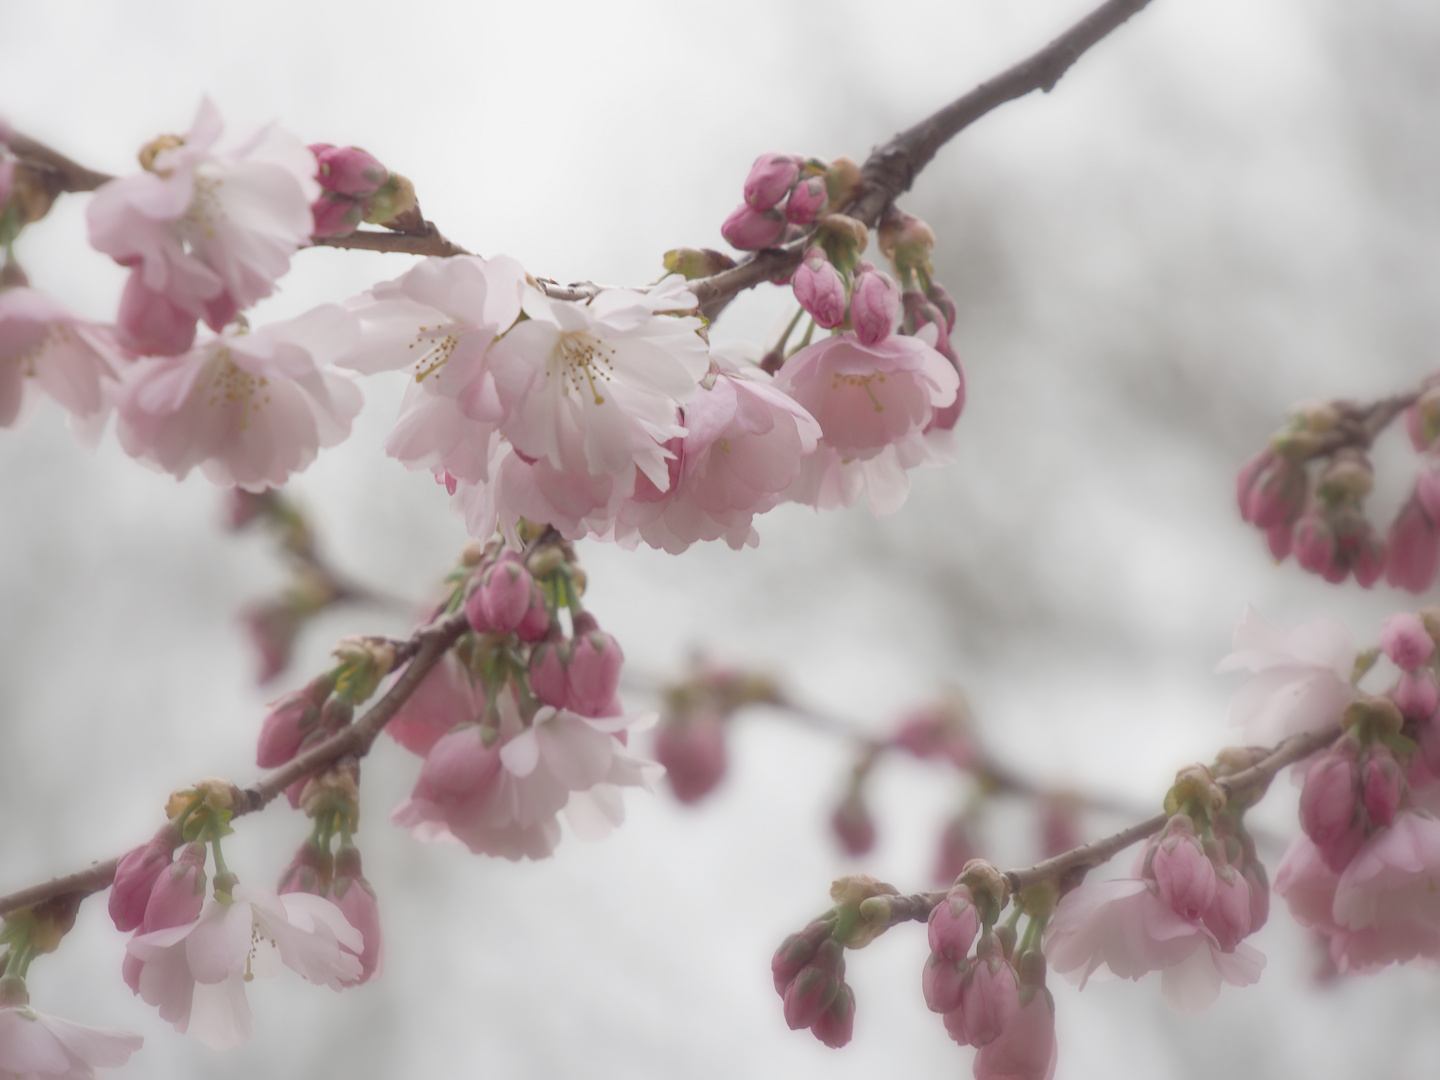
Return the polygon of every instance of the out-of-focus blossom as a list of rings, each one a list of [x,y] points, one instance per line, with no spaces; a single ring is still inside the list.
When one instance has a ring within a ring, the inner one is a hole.
[[[142,1036],[118,1030],[89,1027],[37,1012],[29,1006],[29,996],[24,981],[12,974],[0,978],[0,1080],[42,1080],[53,1077],[59,1080],[91,1080],[97,1068],[114,1068],[124,1065],[143,1042]]]
[[[190,347],[173,325],[176,311],[183,312],[191,327],[201,317],[217,332],[233,320],[238,312],[272,293],[275,281],[288,270],[291,255],[308,241],[313,223],[310,206],[318,195],[314,155],[294,136],[273,126],[222,146],[223,121],[208,97],[202,101],[190,131],[184,137],[158,139],[141,155],[147,171],[105,183],[96,193],[87,211],[91,244],[131,269],[141,288],[122,309],[121,331],[136,352],[174,354]],[[155,322],[146,310],[151,303],[164,305],[167,333],[155,335]]]
[[[346,438],[363,401],[359,389],[347,376],[325,365],[327,361],[347,348],[358,332],[354,319],[337,306],[327,304],[288,322],[272,324],[250,334],[228,330],[182,355],[137,361],[131,370],[119,409],[117,432],[123,448],[133,456],[181,479],[197,465],[212,482],[256,491],[278,486],[313,462],[319,448],[332,446]]]
[[[22,418],[33,388],[40,388],[78,420],[94,420],[108,413],[120,358],[109,330],[81,322],[50,297],[31,288],[19,287],[0,290],[0,427],[12,426]]]
[[[233,889],[231,902],[210,901],[194,923],[136,935],[126,951],[141,962],[137,992],[147,1003],[158,1007],[161,1016],[181,1032],[191,1029],[207,1046],[223,1050],[247,1041],[252,1019],[244,988],[250,978],[271,976],[286,965],[310,981],[339,988],[360,978],[363,937],[330,901],[300,891],[279,896],[267,890],[241,885]]]
[[[1231,700],[1230,721],[1249,743],[1268,746],[1301,732],[1319,731],[1336,722],[1355,693],[1349,682],[1357,653],[1347,628],[1336,619],[1324,617],[1302,623],[1282,633],[1249,606],[1234,633],[1233,650],[1216,665],[1216,672],[1246,670],[1252,675]]]
[[[662,719],[655,734],[654,753],[657,760],[666,770],[666,778],[677,799],[682,803],[693,804],[711,792],[724,776],[727,766],[727,755],[723,715],[718,710],[708,708],[692,711],[680,717]]]

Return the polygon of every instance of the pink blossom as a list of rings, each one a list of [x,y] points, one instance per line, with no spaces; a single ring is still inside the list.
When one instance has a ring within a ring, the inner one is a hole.
[[[928,942],[932,954],[953,961],[965,959],[980,929],[980,919],[970,887],[962,884],[951,888],[944,899],[931,910],[928,922]]]
[[[538,711],[530,727],[504,740],[495,730],[468,723],[443,736],[431,747],[412,795],[391,817],[421,840],[455,839],[477,853],[535,859],[549,855],[560,839],[558,815],[563,810],[576,834],[585,840],[600,839],[624,818],[619,789],[633,785],[652,790],[660,767],[629,755],[614,736],[642,720],[633,716],[596,721],[547,706]],[[518,716],[501,719],[501,731],[518,727]]]
[[[348,923],[358,931],[363,939],[364,947],[356,953],[360,963],[360,971],[357,982],[363,983],[380,974],[383,967],[383,940],[376,897],[373,889],[363,874],[359,851],[351,844],[341,846],[335,858],[335,873],[329,896]]]
[[[52,1077],[62,1080],[92,1080],[97,1068],[114,1068],[124,1065],[144,1041],[141,1036],[119,1030],[88,1027],[35,1011],[28,1003],[29,997],[23,982],[14,976],[5,976],[0,982],[0,1080],[41,1080]]]
[[[824,178],[820,176],[812,176],[799,182],[791,192],[786,203],[785,214],[787,221],[799,225],[808,225],[814,221],[824,209],[827,203],[827,191]]]
[[[1151,855],[1152,869],[1161,898],[1183,919],[1193,921],[1202,919],[1216,898],[1217,882],[1214,866],[1203,851],[1192,829],[1168,828]],[[1186,818],[1176,816],[1170,822],[1189,822]]]
[[[683,420],[688,434],[666,445],[675,456],[669,462],[671,483],[663,492],[645,477],[638,477],[634,496],[620,507],[615,539],[625,545],[638,537],[651,545],[677,554],[698,540],[724,539],[733,549],[759,542],[752,519],[779,504],[786,489],[799,477],[804,457],[815,449],[820,433],[819,425],[792,399],[775,389],[768,374],[716,351],[712,355],[712,383],[685,406]]]
[[[23,287],[0,290],[0,427],[13,426],[22,416],[32,388],[40,388],[78,420],[96,420],[107,414],[121,359],[108,330],[81,322],[45,294]]]
[[[945,1025],[952,1038],[964,1045],[983,1047],[999,1038],[1014,1018],[1019,1008],[1018,987],[1015,970],[1003,955],[993,934],[987,934],[978,947],[976,961],[967,972],[961,989],[959,1006],[944,1016]]]
[[[839,334],[806,347],[787,359],[776,378],[775,387],[790,395],[820,423],[824,444],[847,458],[870,459],[907,437],[923,432],[936,408],[953,403],[961,384],[956,370],[943,356],[914,337],[893,335],[873,345],[865,345],[851,334]]]
[[[1237,499],[1243,520],[1263,529],[1292,524],[1303,510],[1308,488],[1305,470],[1268,448],[1243,467],[1237,478]]]
[[[332,446],[346,438],[363,401],[359,390],[348,377],[323,365],[332,353],[343,350],[358,332],[353,318],[334,305],[326,305],[288,322],[269,325],[250,334],[228,330],[180,356],[143,360],[135,364],[119,407],[117,434],[126,452],[182,479],[197,465],[214,482],[255,491],[278,486],[313,462],[319,448]]]
[[[520,625],[529,609],[533,585],[532,577],[517,556],[500,559],[486,570],[479,585],[466,601],[465,610],[472,627],[481,632],[511,633]]]
[[[308,147],[316,158],[316,179],[321,187],[328,191],[355,198],[373,195],[389,179],[390,171],[369,153],[357,147],[339,147],[319,142]]]
[[[842,946],[832,938],[826,938],[820,944],[810,960],[794,975],[783,992],[785,1021],[792,1031],[810,1027],[834,1000],[843,983],[845,965]]]
[[[1247,742],[1258,745],[1271,745],[1297,733],[1319,731],[1336,722],[1355,693],[1349,681],[1357,654],[1348,630],[1338,620],[1322,617],[1281,632],[1248,606],[1234,633],[1233,650],[1216,665],[1216,673],[1238,670],[1251,671],[1251,676],[1231,700],[1230,720]]]
[[[528,461],[544,462],[561,473],[581,478],[610,477],[632,486],[637,469],[662,491],[669,487],[670,475],[663,443],[687,432],[677,424],[677,409],[695,396],[709,367],[708,349],[698,334],[700,319],[679,313],[694,308],[694,296],[684,290],[684,279],[674,278],[644,294],[622,289],[605,290],[588,303],[552,300],[533,288],[526,291],[522,305],[528,317],[493,345],[489,358],[501,406],[508,413],[500,431]]]
[[[1335,890],[1334,915],[1337,925],[1354,930],[1397,924],[1419,924],[1432,930],[1440,927],[1440,821],[1428,814],[1405,810],[1396,816],[1390,827],[1379,830],[1365,842],[1339,877]]]
[[[839,841],[842,848],[849,856],[856,857],[866,854],[875,847],[877,832],[874,820],[865,801],[858,791],[851,790],[837,805],[830,817],[831,831]]]
[[[1417,498],[1413,496],[1403,505],[1391,527],[1388,540],[1389,556],[1386,579],[1390,584],[1417,593],[1424,592],[1433,582],[1440,567],[1440,529]]]
[[[947,431],[913,435],[882,449],[874,456],[863,458],[849,457],[822,441],[814,452],[802,459],[800,475],[785,493],[790,500],[824,510],[855,506],[863,494],[875,516],[881,516],[896,512],[905,503],[910,487],[909,470],[917,467],[949,463],[953,456],[943,442],[934,436],[951,434]]]
[[[208,98],[202,101],[191,130],[174,145],[157,151],[144,173],[110,181],[97,191],[87,211],[91,243],[139,276],[149,296],[159,297],[194,320],[202,318],[217,332],[245,308],[273,292],[275,280],[287,271],[291,254],[308,242],[313,222],[310,205],[318,195],[314,156],[297,138],[273,126],[221,147],[222,119]],[[131,304],[121,327],[139,352],[168,344],[146,340],[147,321],[140,305]]]
[[[236,885],[229,903],[211,899],[194,923],[135,935],[126,951],[141,962],[137,993],[149,1004],[158,1006],[160,1015],[182,1033],[191,1027],[204,1044],[223,1050],[248,1040],[252,1016],[244,992],[248,979],[275,974],[283,964],[311,981],[339,988],[358,979],[362,968],[357,956],[365,946],[361,935],[329,900],[305,893],[274,894],[268,890]]]
[[[1417,670],[1403,671],[1396,685],[1390,692],[1390,696],[1395,705],[1406,718],[1421,721],[1429,720],[1440,705],[1440,687],[1437,683],[1436,673],[1428,667]]]
[[[573,643],[567,672],[569,687],[569,708],[583,716],[594,717],[605,715],[616,698],[623,664],[623,652],[613,636],[600,630],[593,617],[587,611],[576,618]]]
[[[472,256],[426,259],[396,280],[379,284],[351,305],[363,328],[358,345],[336,361],[339,365],[367,374],[387,370],[403,370],[411,381],[395,425],[386,442],[386,451],[410,468],[449,472],[455,479],[476,482],[488,479],[492,437],[505,417],[486,358],[492,343],[518,319],[525,272],[516,261],[503,256],[487,260]]]
[[[530,689],[542,703],[559,708],[565,707],[570,697],[570,690],[567,669],[569,658],[569,645],[557,632],[552,639],[539,642],[531,649],[528,671]]]
[[[313,729],[320,718],[320,707],[329,693],[330,686],[327,679],[318,688],[313,684],[285,696],[270,704],[270,710],[263,722],[257,745],[257,765],[262,768],[276,768],[293,759],[309,731]]]
[[[1332,869],[1339,872],[1347,865],[1365,839],[1365,822],[1358,816],[1360,787],[1359,746],[1349,739],[1342,739],[1339,743],[1315,758],[1306,769],[1299,810],[1300,824]]]

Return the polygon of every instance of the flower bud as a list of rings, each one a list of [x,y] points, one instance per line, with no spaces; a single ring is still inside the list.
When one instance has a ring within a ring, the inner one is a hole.
[[[735,266],[735,260],[720,252],[710,249],[679,248],[666,252],[663,258],[663,264],[667,273],[678,273],[688,280],[710,276]]]
[[[621,648],[611,635],[599,630],[592,616],[583,612],[575,621],[575,637],[568,673],[570,688],[569,707],[583,716],[600,717],[616,698],[623,660]]]
[[[848,272],[856,267],[868,242],[868,230],[863,222],[843,214],[832,213],[818,219],[817,224],[819,228],[818,240],[830,261],[841,271]]]
[[[852,1039],[855,1007],[855,999],[852,989],[842,981],[834,998],[811,1025],[812,1032],[825,1046],[835,1049],[845,1046]]]
[[[966,885],[955,885],[931,912],[928,922],[928,940],[932,954],[953,961],[959,961],[965,958],[979,931],[981,924],[980,914],[975,905],[971,891]]]
[[[309,147],[316,157],[317,165],[316,180],[325,190],[354,198],[361,198],[373,195],[385,184],[390,175],[389,170],[367,152],[356,147],[337,147],[327,144],[313,144]]]
[[[1366,521],[1362,536],[1350,556],[1352,572],[1357,583],[1363,588],[1370,589],[1383,576],[1387,559],[1387,550],[1385,544]]]
[[[1312,509],[1303,515],[1295,524],[1293,536],[1294,553],[1297,561],[1305,570],[1322,575],[1328,579],[1338,570],[1343,581],[1344,571],[1339,559],[1335,535],[1328,521],[1318,509]]]
[[[313,222],[312,236],[317,239],[346,235],[355,231],[363,221],[365,210],[364,204],[354,199],[331,192],[323,192],[311,205]]]
[[[1420,616],[1407,612],[1393,614],[1386,622],[1380,636],[1380,647],[1401,670],[1412,671],[1427,663],[1434,652],[1434,644]]]
[[[207,854],[204,843],[194,842],[186,845],[174,862],[158,876],[148,901],[140,928],[141,933],[189,924],[198,919],[205,898],[206,878],[204,870]]]
[[[1171,818],[1153,853],[1151,870],[1162,898],[1179,917],[1194,922],[1199,921],[1215,900],[1217,886],[1215,869],[1195,836],[1191,820],[1182,814]]]
[[[899,287],[889,276],[876,271],[867,263],[862,263],[854,283],[850,309],[851,322],[860,341],[867,345],[875,345],[890,335],[900,309]]]
[[[837,806],[830,819],[831,829],[848,855],[858,857],[872,850],[876,841],[876,829],[874,821],[860,792],[853,787]]]
[[[568,658],[568,645],[557,635],[551,639],[537,643],[531,650],[529,662],[529,686],[542,703],[564,709],[570,697],[569,679],[566,669]]]
[[[843,947],[828,936],[818,947],[813,957],[795,976],[784,992],[784,1017],[792,1031],[812,1026],[821,1014],[834,1000],[842,984],[844,968]]]
[[[902,279],[908,282],[916,271],[929,271],[931,265],[930,256],[936,244],[936,238],[932,229],[923,221],[893,207],[880,222],[878,241],[881,253],[892,262]]]
[[[787,936],[772,958],[772,976],[777,993],[783,997],[787,989],[802,969],[808,965],[815,956],[821,944],[831,936],[832,924],[822,919],[813,921],[801,932]]]
[[[1440,692],[1434,671],[1428,669],[1403,672],[1396,686],[1391,692],[1391,699],[1405,717],[1416,721],[1425,721],[1431,719],[1440,703]]]
[[[1018,986],[1014,970],[1001,954],[998,941],[992,933],[981,939],[980,955],[965,979],[958,1011],[962,1014],[961,1025],[970,1045],[981,1047],[997,1039],[1019,1009]]]
[[[109,913],[117,929],[125,933],[135,929],[142,923],[152,890],[161,873],[171,865],[174,850],[183,840],[177,823],[167,822],[150,841],[123,856],[117,867],[109,899]]]
[[[779,242],[785,231],[786,223],[782,214],[773,210],[759,211],[747,203],[738,207],[727,218],[721,227],[722,237],[736,249],[744,251],[758,251],[772,246]]]
[[[1391,526],[1388,538],[1388,564],[1386,570],[1386,580],[1392,585],[1417,593],[1424,592],[1433,582],[1440,567],[1440,532],[1417,498],[1413,496],[1404,505]]]
[[[533,584],[531,591],[530,604],[523,619],[515,629],[515,633],[519,640],[526,643],[535,643],[546,637],[551,627],[551,618],[542,593],[538,584]]]
[[[958,1008],[965,977],[969,970],[968,960],[952,960],[932,953],[926,962],[922,975],[922,989],[928,1009],[938,1013],[948,1013]]]
[[[855,196],[862,183],[862,170],[856,162],[848,157],[842,156],[831,161],[824,175],[829,205],[837,209],[843,209]]]
[[[1361,769],[1362,803],[1372,829],[1390,825],[1398,810],[1405,788],[1403,772],[1392,751],[1382,745],[1375,745]]]
[[[797,300],[821,328],[830,329],[840,326],[845,318],[847,301],[844,280],[819,247],[811,247],[793,275],[791,283]]]
[[[334,872],[334,861],[328,849],[323,848],[312,838],[302,844],[280,876],[276,890],[278,894],[303,893],[320,896],[324,896],[330,887]]]
[[[803,159],[792,155],[766,154],[757,158],[744,184],[744,197],[747,204],[757,210],[768,210],[784,199],[798,178],[803,164]]]
[[[1357,501],[1369,494],[1373,486],[1373,469],[1363,452],[1356,450],[1342,450],[1336,454],[1319,476],[1317,483],[1317,493],[1321,498],[1329,501],[1346,500]]]
[[[1216,875],[1216,888],[1213,901],[1204,913],[1203,924],[1215,937],[1222,951],[1231,953],[1238,943],[1251,932],[1251,898],[1247,881],[1232,867],[1225,867],[1222,873]]]
[[[827,206],[827,189],[824,176],[810,176],[800,181],[791,192],[786,204],[785,213],[788,222],[798,225],[811,225]]]
[[[1242,519],[1262,529],[1295,521],[1303,509],[1308,489],[1305,469],[1268,448],[1242,468],[1237,478],[1237,497]]]
[[[372,224],[387,225],[409,214],[417,217],[418,202],[412,182],[401,174],[391,173],[379,190],[365,199],[366,207],[364,221]]]
[[[718,710],[707,708],[691,712],[680,718],[673,717],[663,720],[655,736],[654,747],[655,758],[666,768],[666,778],[677,799],[682,803],[693,804],[713,790],[723,777],[727,766],[727,758],[723,716]]]
[[[533,581],[527,569],[517,558],[503,558],[485,571],[480,585],[466,601],[467,619],[478,629],[508,634],[517,629],[530,609]],[[472,609],[478,605],[484,614],[478,622],[471,614]]]
[[[383,944],[377,901],[373,888],[363,875],[359,850],[351,844],[343,844],[334,859],[334,881],[330,891],[330,897],[350,924],[361,934],[364,945],[359,957],[361,968],[360,976],[355,982],[362,983],[379,974],[383,966]]]
[[[306,735],[319,721],[321,711],[306,689],[285,696],[273,703],[270,712],[263,722],[257,745],[257,765],[262,768],[275,768],[293,759]]]
[[[1352,738],[1344,738],[1314,761],[1306,771],[1300,799],[1299,817],[1302,828],[1311,839],[1327,865],[1338,873],[1344,870],[1364,839],[1364,832],[1356,816],[1360,778],[1358,763],[1358,747]]]

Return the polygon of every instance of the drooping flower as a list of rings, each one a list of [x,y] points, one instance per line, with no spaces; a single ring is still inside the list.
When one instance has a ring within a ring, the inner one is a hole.
[[[335,305],[325,305],[292,320],[242,334],[229,329],[180,356],[141,360],[134,365],[119,407],[117,431],[122,446],[129,454],[183,479],[196,465],[215,483],[256,491],[278,486],[313,462],[319,448],[342,442],[362,404],[362,395],[350,378],[324,363],[347,347],[358,331],[353,318]]]
[[[176,354],[188,349],[198,318],[218,332],[242,310],[273,291],[275,281],[288,270],[290,256],[308,241],[313,224],[310,205],[319,194],[315,157],[298,138],[271,125],[247,137],[222,144],[223,122],[213,103],[205,97],[186,136],[161,138],[142,151],[143,173],[110,181],[97,191],[87,211],[91,244],[133,271],[119,326],[128,346],[142,353]]]
[[[41,1080],[52,1077],[62,1080],[89,1080],[94,1077],[96,1068],[113,1068],[123,1066],[144,1041],[141,1036],[118,1030],[89,1027],[40,1013],[29,1006],[29,994],[22,979],[12,975],[0,977],[0,1080]]]
[[[250,1035],[251,1017],[244,986],[251,978],[272,976],[284,965],[311,981],[339,989],[360,979],[364,938],[331,901],[301,891],[278,896],[271,891],[237,884],[228,902],[210,899],[195,922],[136,935],[127,946],[128,955],[140,961],[136,992],[180,1032],[190,1029],[207,1045],[220,1050],[244,1043]]]
[[[109,391],[115,387],[120,357],[109,330],[80,321],[49,296],[27,287],[0,289],[0,427],[12,426],[23,416],[33,388],[40,388],[79,421],[102,420],[110,407]]]
[[[1337,721],[1355,693],[1349,682],[1357,652],[1347,628],[1334,618],[1322,617],[1280,632],[1250,606],[1233,634],[1234,650],[1216,665],[1216,673],[1246,669],[1252,675],[1231,700],[1230,721],[1249,743],[1269,746],[1293,735],[1322,729]]]

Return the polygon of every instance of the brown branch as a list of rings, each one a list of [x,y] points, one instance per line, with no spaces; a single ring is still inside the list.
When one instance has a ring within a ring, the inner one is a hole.
[[[898,135],[870,155],[862,170],[862,194],[844,212],[873,228],[889,204],[911,186],[919,172],[933,159],[939,148],[966,127],[1003,104],[1037,90],[1050,91],[1081,55],[1151,2],[1147,0],[1109,0],[1041,49]],[[798,265],[809,242],[807,236],[782,247],[758,252],[735,267],[690,283],[703,315],[713,319],[736,294],[766,281],[787,276]]]
[[[391,231],[359,230],[345,235],[312,239],[312,246],[446,257],[472,254],[468,250],[446,238],[432,222],[425,220],[420,231]]]
[[[17,157],[43,169],[54,178],[53,195],[62,192],[91,192],[114,177],[88,169],[44,144],[25,135],[15,133],[6,144]]]
[[[1340,413],[1339,423],[1316,442],[1313,452],[1306,455],[1307,459],[1331,455],[1344,448],[1353,447],[1368,450],[1379,435],[1403,412],[1415,403],[1424,391],[1423,387],[1418,390],[1396,395],[1365,405],[1342,401],[1332,403]]]
[[[248,803],[233,810],[236,817],[262,809],[293,783],[347,754],[365,755],[379,733],[468,626],[462,613],[428,626],[397,646],[397,663],[409,664],[391,688],[359,721],[303,753],[244,792]],[[104,890],[112,883],[119,860],[118,856],[80,871],[0,897],[0,915],[58,896],[72,893],[82,897]]]

